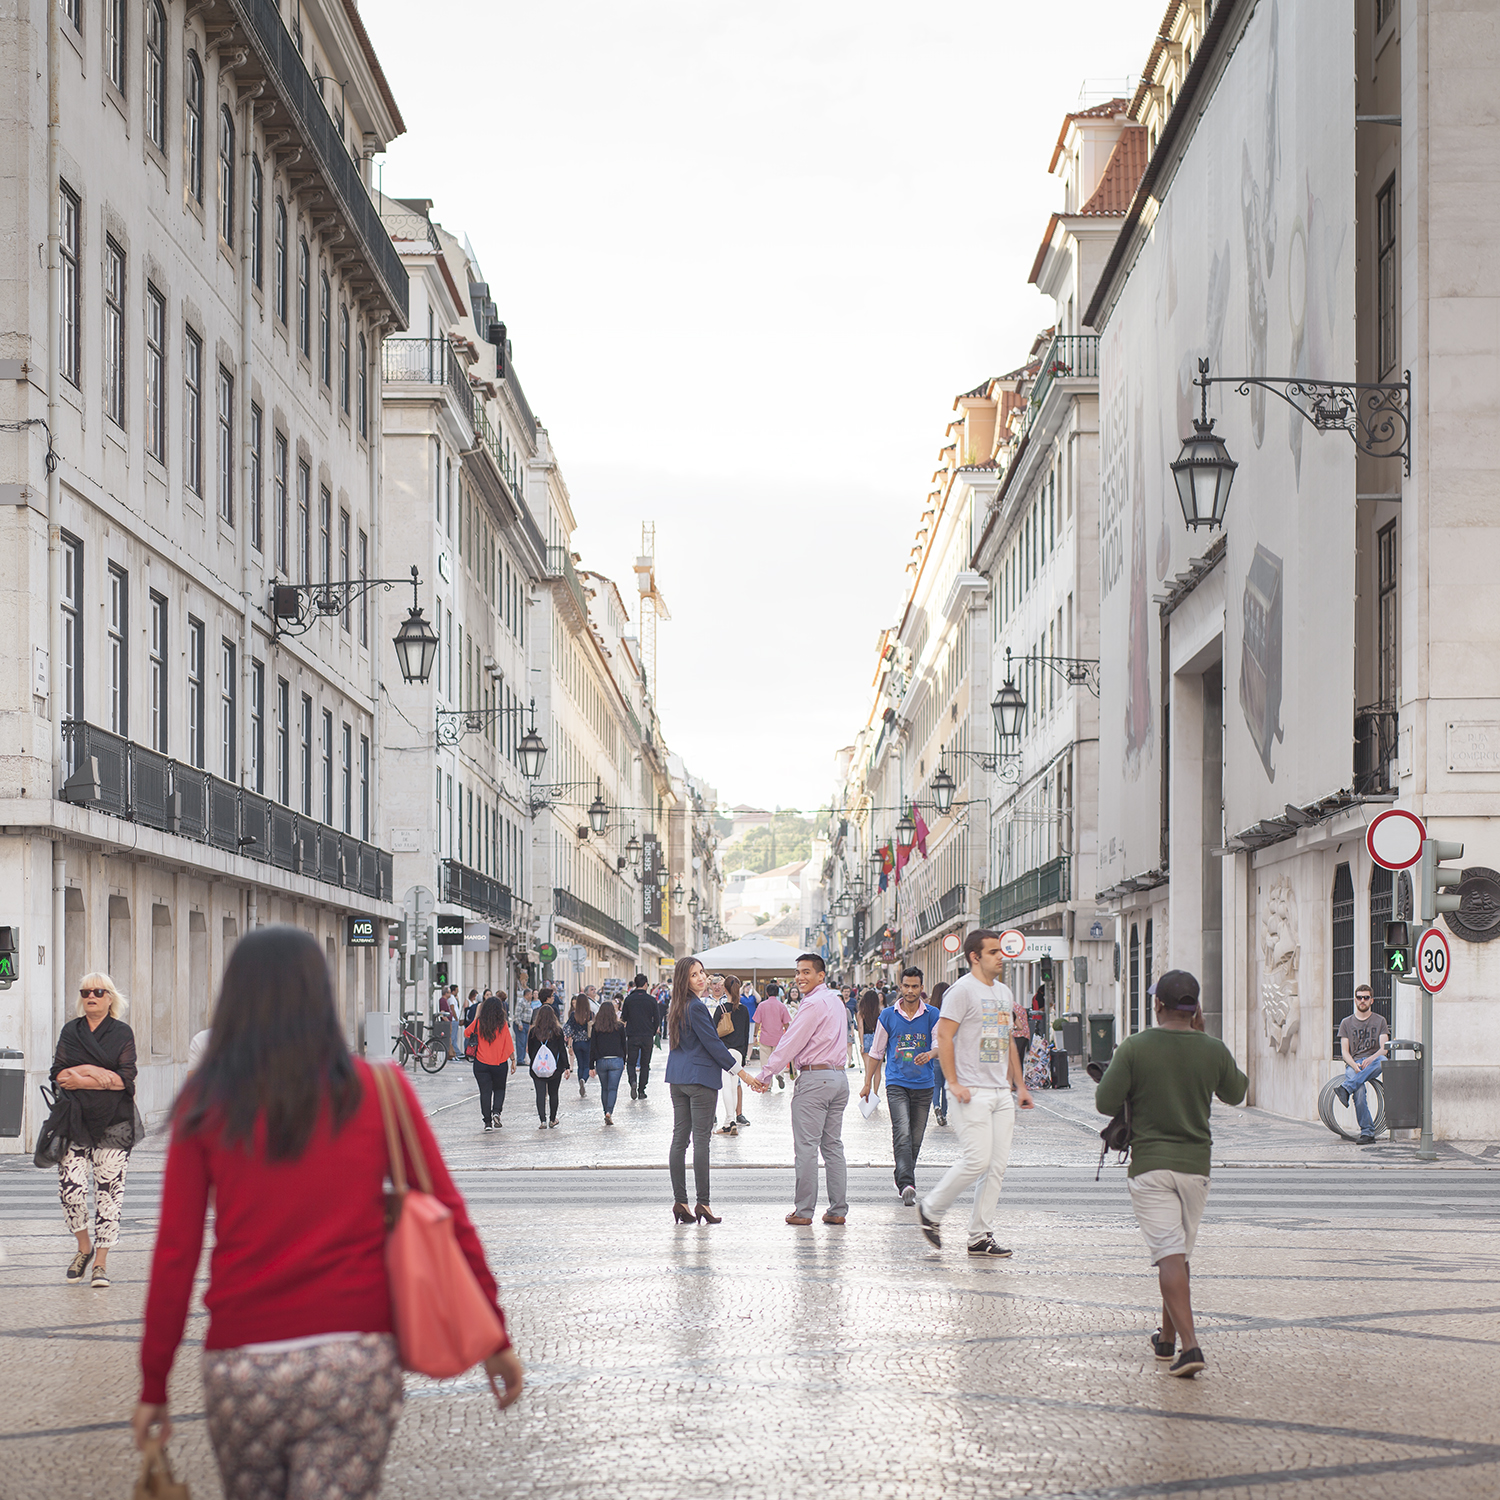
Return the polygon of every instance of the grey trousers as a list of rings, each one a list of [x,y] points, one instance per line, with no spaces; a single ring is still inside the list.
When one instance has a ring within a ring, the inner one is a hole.
[[[830,1212],[840,1216],[848,1213],[848,1176],[842,1137],[842,1122],[850,1091],[846,1071],[802,1070],[796,1080],[790,1107],[795,1153],[795,1211],[810,1218],[818,1200],[818,1159],[820,1151],[826,1173]]]

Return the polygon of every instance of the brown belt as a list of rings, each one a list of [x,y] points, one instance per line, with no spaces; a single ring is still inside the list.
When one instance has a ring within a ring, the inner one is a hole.
[[[840,1070],[840,1065],[836,1064],[822,1063],[812,1063],[808,1064],[794,1064],[798,1071],[821,1070]]]

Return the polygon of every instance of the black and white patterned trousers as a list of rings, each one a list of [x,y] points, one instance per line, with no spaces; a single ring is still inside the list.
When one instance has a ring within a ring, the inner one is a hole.
[[[88,1228],[86,1197],[91,1172],[95,1191],[95,1223],[93,1242],[96,1249],[108,1250],[114,1247],[119,1237],[124,1185],[132,1137],[132,1126],[127,1124],[109,1128],[95,1147],[71,1145],[59,1164],[60,1198],[68,1230],[75,1234]]]

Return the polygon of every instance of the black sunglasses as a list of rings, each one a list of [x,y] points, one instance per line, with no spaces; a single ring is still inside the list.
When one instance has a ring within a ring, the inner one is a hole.
[[[92,997],[103,998],[109,996],[109,991],[102,988],[81,988],[79,993],[81,998],[87,998]]]

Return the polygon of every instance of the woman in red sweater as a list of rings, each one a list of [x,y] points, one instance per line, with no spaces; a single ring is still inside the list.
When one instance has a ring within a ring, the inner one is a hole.
[[[139,1447],[158,1423],[163,1441],[170,1435],[166,1382],[187,1318],[210,1192],[214,1195],[215,1237],[205,1301],[210,1318],[201,1359],[207,1426],[227,1493],[272,1497],[337,1493],[349,1500],[377,1494],[386,1450],[403,1401],[403,1386],[385,1265],[384,1185],[389,1163],[381,1113],[369,1066],[351,1057],[343,1041],[324,955],[311,934],[283,925],[256,930],[237,943],[226,970],[206,1056],[176,1101],[142,1340],[143,1391],[132,1423]],[[492,1300],[498,1296],[479,1241],[414,1094],[398,1071],[437,1196],[453,1213],[458,1241],[479,1284]],[[523,1370],[507,1336],[485,1366],[504,1381],[506,1406],[520,1395]]]

